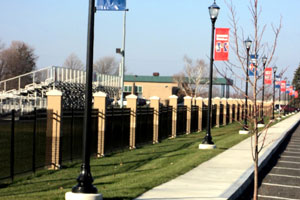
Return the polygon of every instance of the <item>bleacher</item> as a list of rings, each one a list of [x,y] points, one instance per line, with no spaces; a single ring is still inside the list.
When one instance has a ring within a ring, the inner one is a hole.
[[[53,89],[61,90],[62,94],[63,109],[82,109],[84,105],[85,77],[86,71],[69,69],[60,67],[53,66],[39,70],[38,70],[18,76],[6,80],[0,81],[0,114],[8,112],[14,109],[21,112],[25,111],[28,112],[32,111],[34,107],[42,109],[47,107],[47,98],[46,93]],[[94,73],[93,78],[93,92],[102,91],[108,94],[109,98],[113,98],[119,95],[121,84],[119,76]]]

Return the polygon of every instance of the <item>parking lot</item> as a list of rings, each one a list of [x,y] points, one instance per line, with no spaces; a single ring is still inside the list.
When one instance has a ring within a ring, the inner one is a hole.
[[[259,199],[264,200],[280,199],[285,200],[300,200],[300,127],[298,127],[291,137],[291,138],[286,147],[280,155],[278,160],[270,171],[263,180],[259,189]]]

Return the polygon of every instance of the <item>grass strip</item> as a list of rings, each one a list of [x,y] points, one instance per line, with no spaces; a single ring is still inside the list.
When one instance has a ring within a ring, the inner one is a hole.
[[[205,131],[198,133],[180,136],[175,139],[167,139],[162,141],[158,144],[152,145],[149,144],[135,150],[126,150],[122,152],[112,154],[100,159],[91,159],[91,167],[94,180],[94,184],[105,199],[132,199],[152,188],[185,173],[250,136],[248,135],[239,135],[238,132],[241,127],[237,122],[232,124],[212,129],[212,136],[217,148],[213,150],[199,150],[198,147],[205,135]],[[0,187],[0,200],[19,199],[29,199],[33,200],[38,199],[64,199],[64,195],[76,184],[76,178],[79,174],[80,166],[80,162],[68,164],[65,169],[54,171],[43,170],[39,171],[34,175],[17,178],[12,184]]]

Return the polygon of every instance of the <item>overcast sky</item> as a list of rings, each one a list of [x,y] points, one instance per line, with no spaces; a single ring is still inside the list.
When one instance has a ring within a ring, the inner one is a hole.
[[[182,70],[183,66],[183,56],[186,55],[194,59],[204,59],[209,62],[211,23],[208,12],[208,7],[214,2],[212,0],[127,0],[128,13],[127,18],[126,63],[129,74],[150,75],[154,72],[158,72],[162,75],[172,75]],[[34,47],[38,58],[37,67],[41,68],[53,65],[61,66],[68,55],[72,53],[76,53],[85,64],[86,57],[88,0],[11,0],[1,0],[0,5],[0,22],[1,26],[0,40],[8,46],[12,40],[21,40]],[[261,24],[268,24],[267,30],[263,41],[272,41],[273,37],[271,24],[278,25],[281,15],[283,24],[275,57],[276,65],[281,69],[290,66],[286,75],[291,78],[299,62],[300,30],[299,22],[300,16],[300,0],[283,1],[279,0],[260,0],[260,6],[262,7]],[[103,12],[97,11],[95,19],[95,60],[105,56],[114,56],[119,60],[120,56],[115,54],[115,48],[122,46],[123,12]],[[240,23],[245,33],[253,37],[253,33],[251,25],[251,18],[248,8],[249,0],[233,0],[236,7]],[[217,0],[217,4],[222,7],[215,27],[229,27],[229,12],[223,0]]]

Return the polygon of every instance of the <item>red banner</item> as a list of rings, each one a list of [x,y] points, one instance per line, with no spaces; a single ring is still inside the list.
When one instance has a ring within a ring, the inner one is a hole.
[[[272,68],[265,68],[265,74],[264,72],[265,81],[266,86],[267,85],[271,85],[272,83]]]
[[[295,98],[298,98],[298,91],[295,91]]]
[[[290,96],[293,95],[293,86],[290,86],[289,90],[289,94]]]
[[[286,81],[284,80],[282,80],[280,85],[281,91],[281,92],[285,92],[286,90]]]
[[[217,61],[226,61],[228,60],[229,48],[229,28],[216,28],[215,31],[215,43],[214,60]]]

